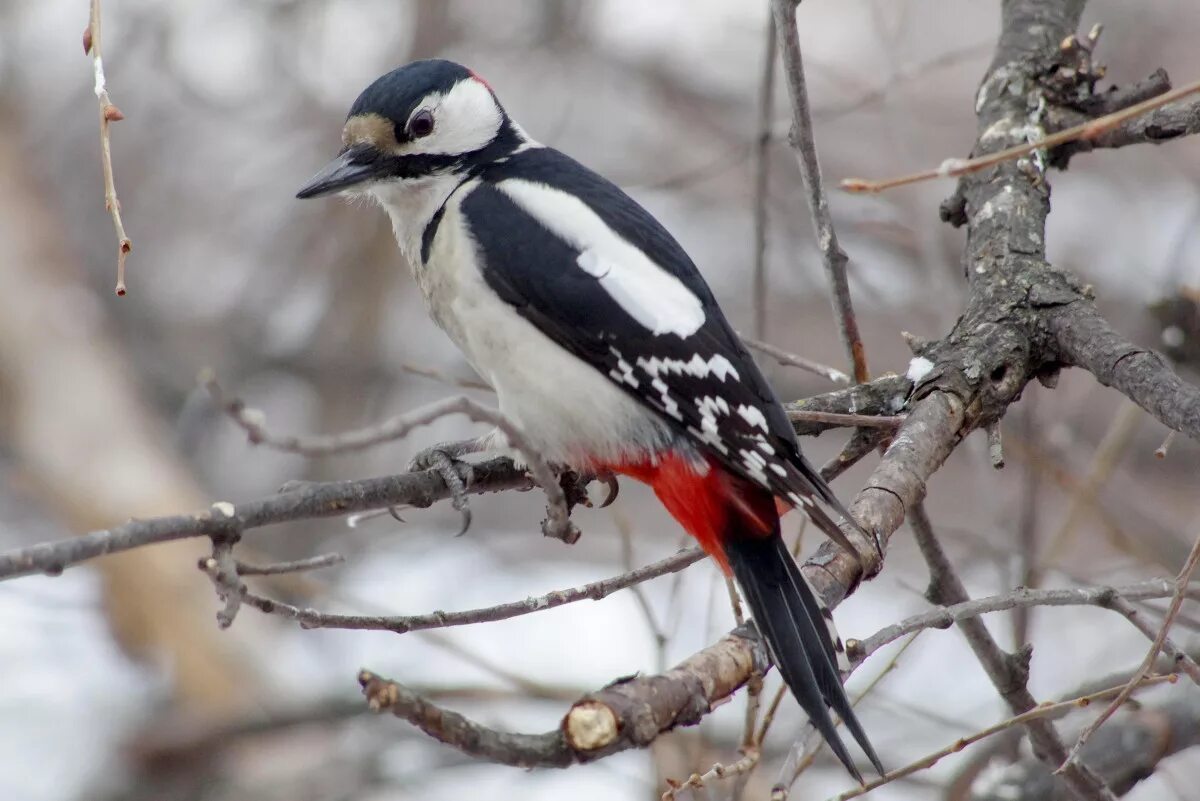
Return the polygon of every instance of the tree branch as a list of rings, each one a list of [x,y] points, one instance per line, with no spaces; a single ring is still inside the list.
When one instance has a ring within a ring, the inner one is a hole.
[[[565,715],[559,729],[541,734],[514,734],[491,729],[431,703],[403,686],[363,670],[359,679],[372,711],[387,711],[412,723],[425,733],[464,752],[504,764],[525,767],[562,767],[596,760],[624,750],[645,747],[663,732],[682,725],[693,725],[736,690],[755,672],[764,672],[770,664],[764,647],[751,629],[739,629],[663,674],[619,681],[576,702]]]
[[[116,192],[112,162],[110,124],[125,119],[124,115],[109,97],[102,55],[102,33],[100,0],[91,0],[89,24],[84,34],[83,46],[85,54],[92,56],[94,77],[94,93],[98,102],[102,168],[104,185],[105,208],[110,212],[118,244],[117,275],[115,294],[122,297],[126,294],[125,273],[126,259],[132,248],[132,242],[126,233],[121,215],[120,203]]]
[[[462,414],[472,421],[493,425],[506,442],[523,456],[535,481],[547,495],[547,518],[541,527],[545,535],[573,545],[579,538],[580,532],[570,519],[570,511],[566,495],[554,472],[522,429],[497,410],[483,405],[465,396],[453,396],[387,419],[379,424],[334,435],[302,436],[278,436],[267,430],[265,416],[260,410],[248,408],[240,399],[227,396],[211,370],[201,374],[201,383],[226,414],[245,431],[250,442],[281,451],[308,456],[320,456],[364,449],[403,438],[412,430],[453,414]]]
[[[231,519],[236,520],[243,531],[295,520],[341,516],[349,513],[400,505],[424,507],[450,496],[450,489],[437,471],[429,470],[371,479],[309,484],[265,498],[238,504],[217,501],[208,509],[196,513],[134,520],[106,530],[95,531],[73,538],[50,542],[0,553],[0,580],[38,573],[57,575],[67,567],[93,558],[154,544],[182,539],[219,535],[227,529]],[[530,478],[504,457],[464,466],[464,480],[468,493],[476,494],[514,489],[526,490],[535,486]]]
[[[1032,648],[1026,645],[1016,654],[1004,653],[980,619],[974,617],[957,623],[960,630],[999,693],[1017,716],[1035,709],[1039,705],[1027,688],[1028,674]],[[1067,751],[1052,723],[1042,718],[1033,718],[1024,723],[1035,753],[1046,764],[1055,767],[1062,765],[1062,778],[1077,799],[1099,799],[1111,801],[1115,798],[1102,781],[1086,764],[1075,762],[1065,766]],[[929,566],[931,579],[926,594],[931,603],[958,604],[968,601],[967,593],[937,540],[922,503],[912,507],[911,525],[919,547]]]
[[[831,286],[831,299],[840,337],[851,362],[856,383],[866,382],[869,378],[864,349],[852,304],[846,272],[848,258],[839,245],[829,209],[816,150],[796,19],[797,0],[772,0],[774,25],[782,53],[784,72],[792,107],[792,124],[790,139],[797,158],[826,274]]]
[[[1142,600],[1172,597],[1176,588],[1170,579],[1158,578],[1119,587],[1083,587],[1041,590],[1019,587],[1007,593],[964,601],[947,606],[940,606],[905,619],[889,626],[862,640],[850,640],[846,642],[847,653],[852,662],[860,662],[882,647],[908,634],[928,628],[945,629],[963,620],[995,612],[1040,606],[1076,606],[1087,605],[1113,609],[1114,599]],[[1200,587],[1190,591],[1192,597],[1200,597]]]
[[[1063,306],[1048,317],[1048,326],[1055,339],[1064,363],[1085,368],[1101,383],[1114,388],[1131,399],[1166,426],[1200,441],[1200,388],[1183,382],[1159,354],[1134,344],[1118,333],[1099,313],[1090,299],[1080,298]]]
[[[1116,695],[1121,688],[1114,687],[1102,691],[1060,702],[1043,704],[965,737],[957,739],[951,744],[867,784],[836,796],[833,801],[844,801],[864,795],[879,787],[933,766],[945,757],[958,752],[971,745],[1017,726],[1026,726],[1035,721],[1046,722],[1074,709],[1086,707],[1093,703]],[[1139,688],[1174,682],[1177,677],[1169,676],[1143,677],[1138,684]],[[1026,795],[999,795],[996,801],[1018,798],[1029,801]],[[1042,762],[1034,762],[1036,766],[1045,772],[1047,768]]]
[[[607,579],[526,599],[483,608],[453,612],[436,611],[428,614],[404,616],[356,615],[326,613],[294,606],[251,593],[244,585],[240,587],[242,600],[260,611],[297,621],[305,628],[329,628],[388,631],[401,634],[416,631],[504,620],[587,599],[600,600],[616,592],[660,576],[680,571],[705,558],[705,552],[698,548],[690,548],[650,564]]]

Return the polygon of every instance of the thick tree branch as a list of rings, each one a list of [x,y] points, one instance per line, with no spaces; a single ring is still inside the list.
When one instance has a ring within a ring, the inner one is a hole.
[[[1118,333],[1098,312],[1091,300],[1080,298],[1049,315],[1048,323],[1065,363],[1085,368],[1102,384],[1113,387],[1131,399],[1165,425],[1200,441],[1200,389],[1181,380],[1160,355],[1134,344]]]
[[[500,763],[524,767],[562,767],[595,760],[631,748],[645,747],[663,732],[682,725],[692,725],[739,688],[751,674],[764,672],[770,664],[764,647],[751,629],[742,629],[728,635],[664,674],[619,681],[579,700],[569,709],[558,730],[534,735],[499,732],[437,706],[403,686],[363,670],[359,679],[372,710],[389,711],[422,729],[425,733],[462,751]]]

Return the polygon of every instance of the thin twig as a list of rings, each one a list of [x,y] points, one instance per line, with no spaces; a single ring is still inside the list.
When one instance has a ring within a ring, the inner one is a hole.
[[[1170,605],[1159,630],[1151,646],[1137,671],[1108,707],[1082,731],[1064,763],[1055,772],[1060,774],[1078,762],[1083,748],[1094,734],[1129,697],[1138,684],[1149,672],[1167,640],[1170,627],[1181,608],[1187,593],[1192,574],[1200,563],[1200,534],[1198,536],[1185,563],[1175,580],[1175,591]],[[1186,660],[1186,655],[1180,652],[1180,656]]]
[[[1099,692],[1056,703],[1046,703],[962,738],[943,748],[857,788],[844,792],[830,801],[847,801],[861,796],[879,787],[933,766],[943,758],[958,752],[975,743],[999,733],[1035,721],[1049,719],[1076,708],[1086,708],[1095,702],[1116,695],[1123,687],[1113,687]],[[1142,677],[1139,688],[1177,682],[1177,675]]]
[[[774,19],[769,17],[766,30],[762,74],[758,98],[759,110],[758,129],[754,144],[753,269],[753,297],[755,338],[761,340],[766,337],[768,312],[766,262],[769,220],[768,207],[770,144],[774,101],[777,52]]]
[[[299,622],[305,628],[334,628],[360,630],[376,630],[403,633],[504,620],[587,599],[599,600],[619,591],[659,576],[680,571],[704,558],[705,552],[698,548],[692,548],[641,567],[604,580],[499,605],[456,612],[435,611],[427,614],[404,616],[335,614],[295,606],[262,597],[243,589],[242,596],[243,602],[265,613],[276,615]]]
[[[236,517],[231,512],[232,506],[219,504],[214,507],[214,511],[224,516],[227,523],[225,530],[212,536],[212,555],[199,561],[198,567],[211,579],[219,599],[225,604],[215,617],[220,628],[225,629],[231,626],[241,606],[241,590],[242,586],[237,564],[232,552],[233,546],[240,537],[240,528]]]
[[[989,457],[989,461],[994,469],[1002,469],[1005,465],[1005,460],[1003,450],[1003,443],[1001,430],[999,422],[997,421],[988,424],[985,429],[987,437]]]
[[[94,76],[94,93],[98,101],[101,152],[104,186],[105,206],[111,215],[118,243],[116,294],[122,296],[126,295],[125,272],[126,259],[132,248],[132,243],[124,228],[115,186],[111,154],[110,123],[123,120],[125,116],[111,100],[108,92],[102,57],[102,40],[100,0],[91,0],[89,24],[84,36],[84,52],[92,56]]]
[[[788,419],[793,422],[812,422],[838,426],[862,428],[876,428],[893,430],[900,427],[904,421],[904,416],[850,414],[799,410],[792,409],[787,411]]]
[[[1115,112],[1047,136],[1036,141],[1012,147],[990,154],[972,159],[948,158],[935,168],[892,179],[875,181],[859,178],[846,178],[839,185],[848,192],[863,192],[876,193],[892,188],[945,177],[958,177],[1027,155],[1037,150],[1049,149],[1078,140],[1093,140],[1134,118],[1200,91],[1200,80]]]
[[[861,640],[849,639],[846,643],[847,653],[852,662],[856,664],[882,647],[912,632],[929,628],[945,629],[964,620],[996,612],[1045,606],[1094,606],[1109,608],[1115,596],[1129,600],[1142,600],[1171,597],[1174,592],[1174,584],[1170,579],[1158,578],[1113,588],[1104,586],[1049,589],[1034,589],[1021,587],[1006,593],[974,599],[935,608],[912,616],[888,626]],[[1198,588],[1192,591],[1193,595],[1200,593]]]
[[[261,565],[250,564],[240,560],[236,561],[237,571],[240,576],[261,575],[275,575],[309,571],[323,568],[343,563],[346,557],[338,553],[329,553],[308,558],[291,561]]]
[[[649,600],[639,583],[628,585],[640,609],[655,643],[657,656],[656,670],[661,673],[667,669],[667,649],[668,638],[660,625]],[[622,564],[628,575],[636,571],[634,557],[632,528],[627,518],[622,514],[614,510],[613,518],[621,537]]]
[[[1168,454],[1169,449],[1178,433],[1177,431],[1171,430],[1166,435],[1162,443],[1155,451],[1156,458],[1161,459],[1165,459]]]
[[[747,337],[739,332],[737,333],[747,347],[769,355],[782,365],[793,366],[824,377],[836,383],[843,384],[850,384],[850,376],[840,370],[789,352],[761,340]]]
[[[1079,523],[1093,504],[1092,500],[1110,477],[1129,446],[1143,417],[1143,411],[1132,402],[1122,399],[1121,405],[1112,419],[1088,466],[1085,477],[1071,499],[1066,516],[1057,531],[1051,538],[1041,562],[1045,565],[1052,565],[1063,556]]]
[[[364,449],[402,438],[415,428],[426,425],[449,415],[462,414],[473,421],[493,425],[502,433],[508,444],[524,455],[529,472],[547,496],[547,518],[542,527],[544,534],[570,544],[578,540],[580,532],[571,520],[565,493],[553,471],[520,428],[498,411],[485,406],[465,396],[456,396],[440,400],[404,414],[393,416],[376,425],[337,434],[304,437],[274,435],[266,427],[265,415],[259,410],[246,407],[240,399],[227,396],[213,372],[205,370],[200,377],[200,382],[226,414],[245,431],[250,442],[277,450],[308,456],[322,456]]]
[[[446,384],[462,388],[494,392],[494,388],[482,381],[477,379],[455,377],[435,369],[407,363],[401,363],[397,366],[405,372],[424,377]]]
[[[1022,483],[1020,504],[1017,517],[1017,556],[1019,563],[1018,587],[1037,589],[1041,579],[1038,568],[1038,515],[1040,508],[1042,481],[1035,462],[1030,459],[1023,467],[1021,478]],[[1025,412],[1020,418],[1020,437],[1029,443],[1037,439],[1038,426],[1037,415],[1037,394],[1027,396],[1025,403]],[[1017,607],[1012,617],[1014,640],[1014,647],[1020,648],[1027,642],[1032,614],[1028,607]]]
[[[1161,631],[1161,624],[1155,626],[1132,604],[1117,592],[1104,607],[1120,614],[1152,643],[1157,640]],[[1182,672],[1188,675],[1195,684],[1200,685],[1200,667],[1185,649],[1181,648],[1168,636],[1163,639],[1159,650],[1161,655],[1169,659],[1171,663],[1169,669],[1174,672]],[[1186,596],[1195,599],[1200,588],[1189,588],[1184,591]],[[1174,622],[1182,622],[1186,617],[1177,613]],[[1175,595],[1175,582],[1171,581],[1172,592],[1171,597]],[[1156,612],[1144,600],[1141,604]]]
[[[661,801],[673,801],[679,793],[686,790],[703,788],[709,782],[734,776],[747,775],[757,764],[762,754],[756,748],[748,751],[736,762],[726,765],[719,762],[712,765],[704,774],[694,773],[684,782],[678,782],[671,779],[667,780],[669,787],[661,796]]]
[[[1039,706],[1028,689],[1028,671],[1032,650],[1023,649],[1014,654],[1007,653],[1000,648],[981,619],[971,618],[957,624],[979,662],[998,692],[1014,713],[1020,715]],[[931,602],[945,604],[969,601],[966,590],[937,539],[922,502],[918,501],[910,510],[910,523],[919,548],[929,567],[930,581],[926,596]],[[1067,750],[1051,722],[1034,718],[1024,724],[1035,754],[1053,770],[1066,762]],[[1065,766],[1061,776],[1076,798],[1115,801],[1115,797],[1100,778],[1085,763],[1074,763]]]
[[[848,258],[838,243],[824,188],[815,144],[796,19],[797,0],[771,0],[776,32],[782,50],[784,71],[793,111],[790,138],[800,169],[826,274],[831,286],[831,298],[841,340],[849,356],[855,381],[860,384],[869,380],[865,354],[850,296],[846,270]]]
[[[860,702],[877,688],[885,677],[897,669],[900,659],[917,638],[921,632],[917,631],[912,633],[895,652],[884,666],[853,699],[852,706],[856,708]],[[815,746],[807,751],[805,755],[798,760],[787,786],[790,790],[801,774],[812,766],[817,757],[828,744],[823,738],[814,738]],[[835,724],[840,726],[842,722],[841,718],[835,715],[834,720]]]

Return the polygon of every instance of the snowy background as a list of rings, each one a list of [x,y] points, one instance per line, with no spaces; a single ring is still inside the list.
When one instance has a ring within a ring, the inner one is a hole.
[[[425,316],[381,212],[332,200],[297,202],[292,195],[334,152],[349,103],[376,76],[414,57],[453,57],[485,76],[523,127],[615,180],[660,217],[697,260],[738,329],[755,328],[750,299],[752,160],[767,4],[724,0],[426,0],[110,0],[103,5],[108,88],[127,118],[112,129],[117,188],[133,245],[127,298],[113,297],[114,237],[102,200],[91,65],[79,48],[88,4],[63,0],[6,0],[0,13],[0,447],[0,548],[16,547],[141,516],[263,496],[288,479],[354,478],[397,471],[420,446],[473,433],[460,418],[444,420],[389,448],[314,461],[256,450],[195,391],[196,373],[208,365],[282,432],[329,432],[360,426],[459,390],[403,370],[410,363],[466,379],[471,370]],[[670,639],[660,653],[644,610],[630,592],[504,622],[412,635],[308,630],[245,609],[230,632],[217,632],[212,587],[194,567],[196,544],[0,585],[0,798],[14,801],[286,799],[653,799],[664,781],[736,759],[744,699],[643,751],[564,771],[520,771],[467,760],[392,719],[358,715],[356,673],[362,666],[414,686],[487,723],[529,732],[554,728],[571,698],[623,675],[674,664],[733,625],[722,583],[708,562],[643,586],[654,618]],[[1178,440],[1165,461],[1152,457],[1165,432],[1141,416],[1102,490],[1067,527],[1074,491],[1123,402],[1082,375],[1067,375],[1054,393],[1033,385],[1008,421],[1010,467],[993,472],[982,440],[970,439],[930,484],[930,512],[974,595],[1001,592],[1019,582],[1017,527],[1030,492],[1025,472],[1039,468],[1035,528],[1045,584],[1116,583],[1175,573],[1198,526],[1200,448]],[[682,534],[642,489],[626,482],[615,508],[577,513],[585,538],[571,549],[537,535],[542,503],[533,493],[476,498],[471,533],[454,539],[458,518],[446,504],[349,528],[339,519],[254,532],[246,544],[275,559],[339,550],[349,562],[291,583],[266,584],[268,594],[331,611],[414,613],[486,606],[600,579],[626,569],[620,521],[631,531],[636,565],[673,553]],[[860,0],[802,5],[799,19],[826,179],[904,174],[963,154],[974,138],[973,98],[998,32],[997,3]],[[1054,181],[1049,256],[1095,285],[1103,308],[1130,335],[1155,347],[1160,333],[1146,305],[1200,281],[1200,140],[1077,157]],[[905,370],[903,330],[933,338],[948,330],[960,309],[962,233],[937,222],[937,206],[952,186],[933,182],[874,197],[831,196],[873,372]],[[896,767],[1008,715],[956,631],[927,631],[858,709],[885,763]],[[842,363],[795,165],[784,141],[789,111],[780,93],[771,156],[768,341],[816,360]],[[1099,1],[1084,19],[1106,23],[1098,55],[1114,81],[1131,82],[1164,65],[1180,85],[1200,74],[1200,19],[1191,0]],[[1095,609],[1034,611],[1032,693],[1047,700],[1138,663],[1148,643],[1119,617]],[[842,636],[861,637],[922,608],[926,574],[906,532],[899,533],[885,572],[837,610]],[[1197,799],[1198,756],[1182,753],[1127,797]],[[964,767],[972,751],[871,795],[882,800],[935,798]],[[803,718],[786,702],[748,797],[762,797]],[[850,785],[827,755],[798,781],[795,798],[823,798]],[[832,388],[813,376],[764,363],[781,396],[797,398]],[[255,720],[262,730],[193,749],[171,746]],[[850,682],[852,695],[888,664],[896,645],[875,654]],[[837,451],[842,438],[833,432],[804,445],[818,464]],[[834,483],[847,499],[864,480],[870,460]],[[1003,645],[1012,645],[1013,621],[1001,614],[988,620]],[[1178,640],[1196,639],[1184,620]],[[530,686],[553,700],[528,700]]]

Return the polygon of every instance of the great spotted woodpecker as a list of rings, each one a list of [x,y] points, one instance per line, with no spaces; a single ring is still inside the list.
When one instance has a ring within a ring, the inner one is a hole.
[[[544,459],[580,470],[628,475],[651,486],[665,507],[739,585],[787,685],[849,773],[862,780],[832,721],[830,708],[840,716],[877,771],[884,771],[845,695],[838,670],[847,662],[830,613],[812,590],[783,543],[776,500],[802,507],[826,534],[847,543],[828,511],[845,514],[831,490],[802,454],[783,408],[725,317],[692,260],[659,222],[618,187],[562,153],[532,140],[507,114],[488,84],[462,65],[429,59],[398,68],[375,81],[354,102],[344,126],[342,152],[297,194],[302,199],[336,192],[373,197],[385,210],[433,318],[496,391],[500,410],[521,428]]]

